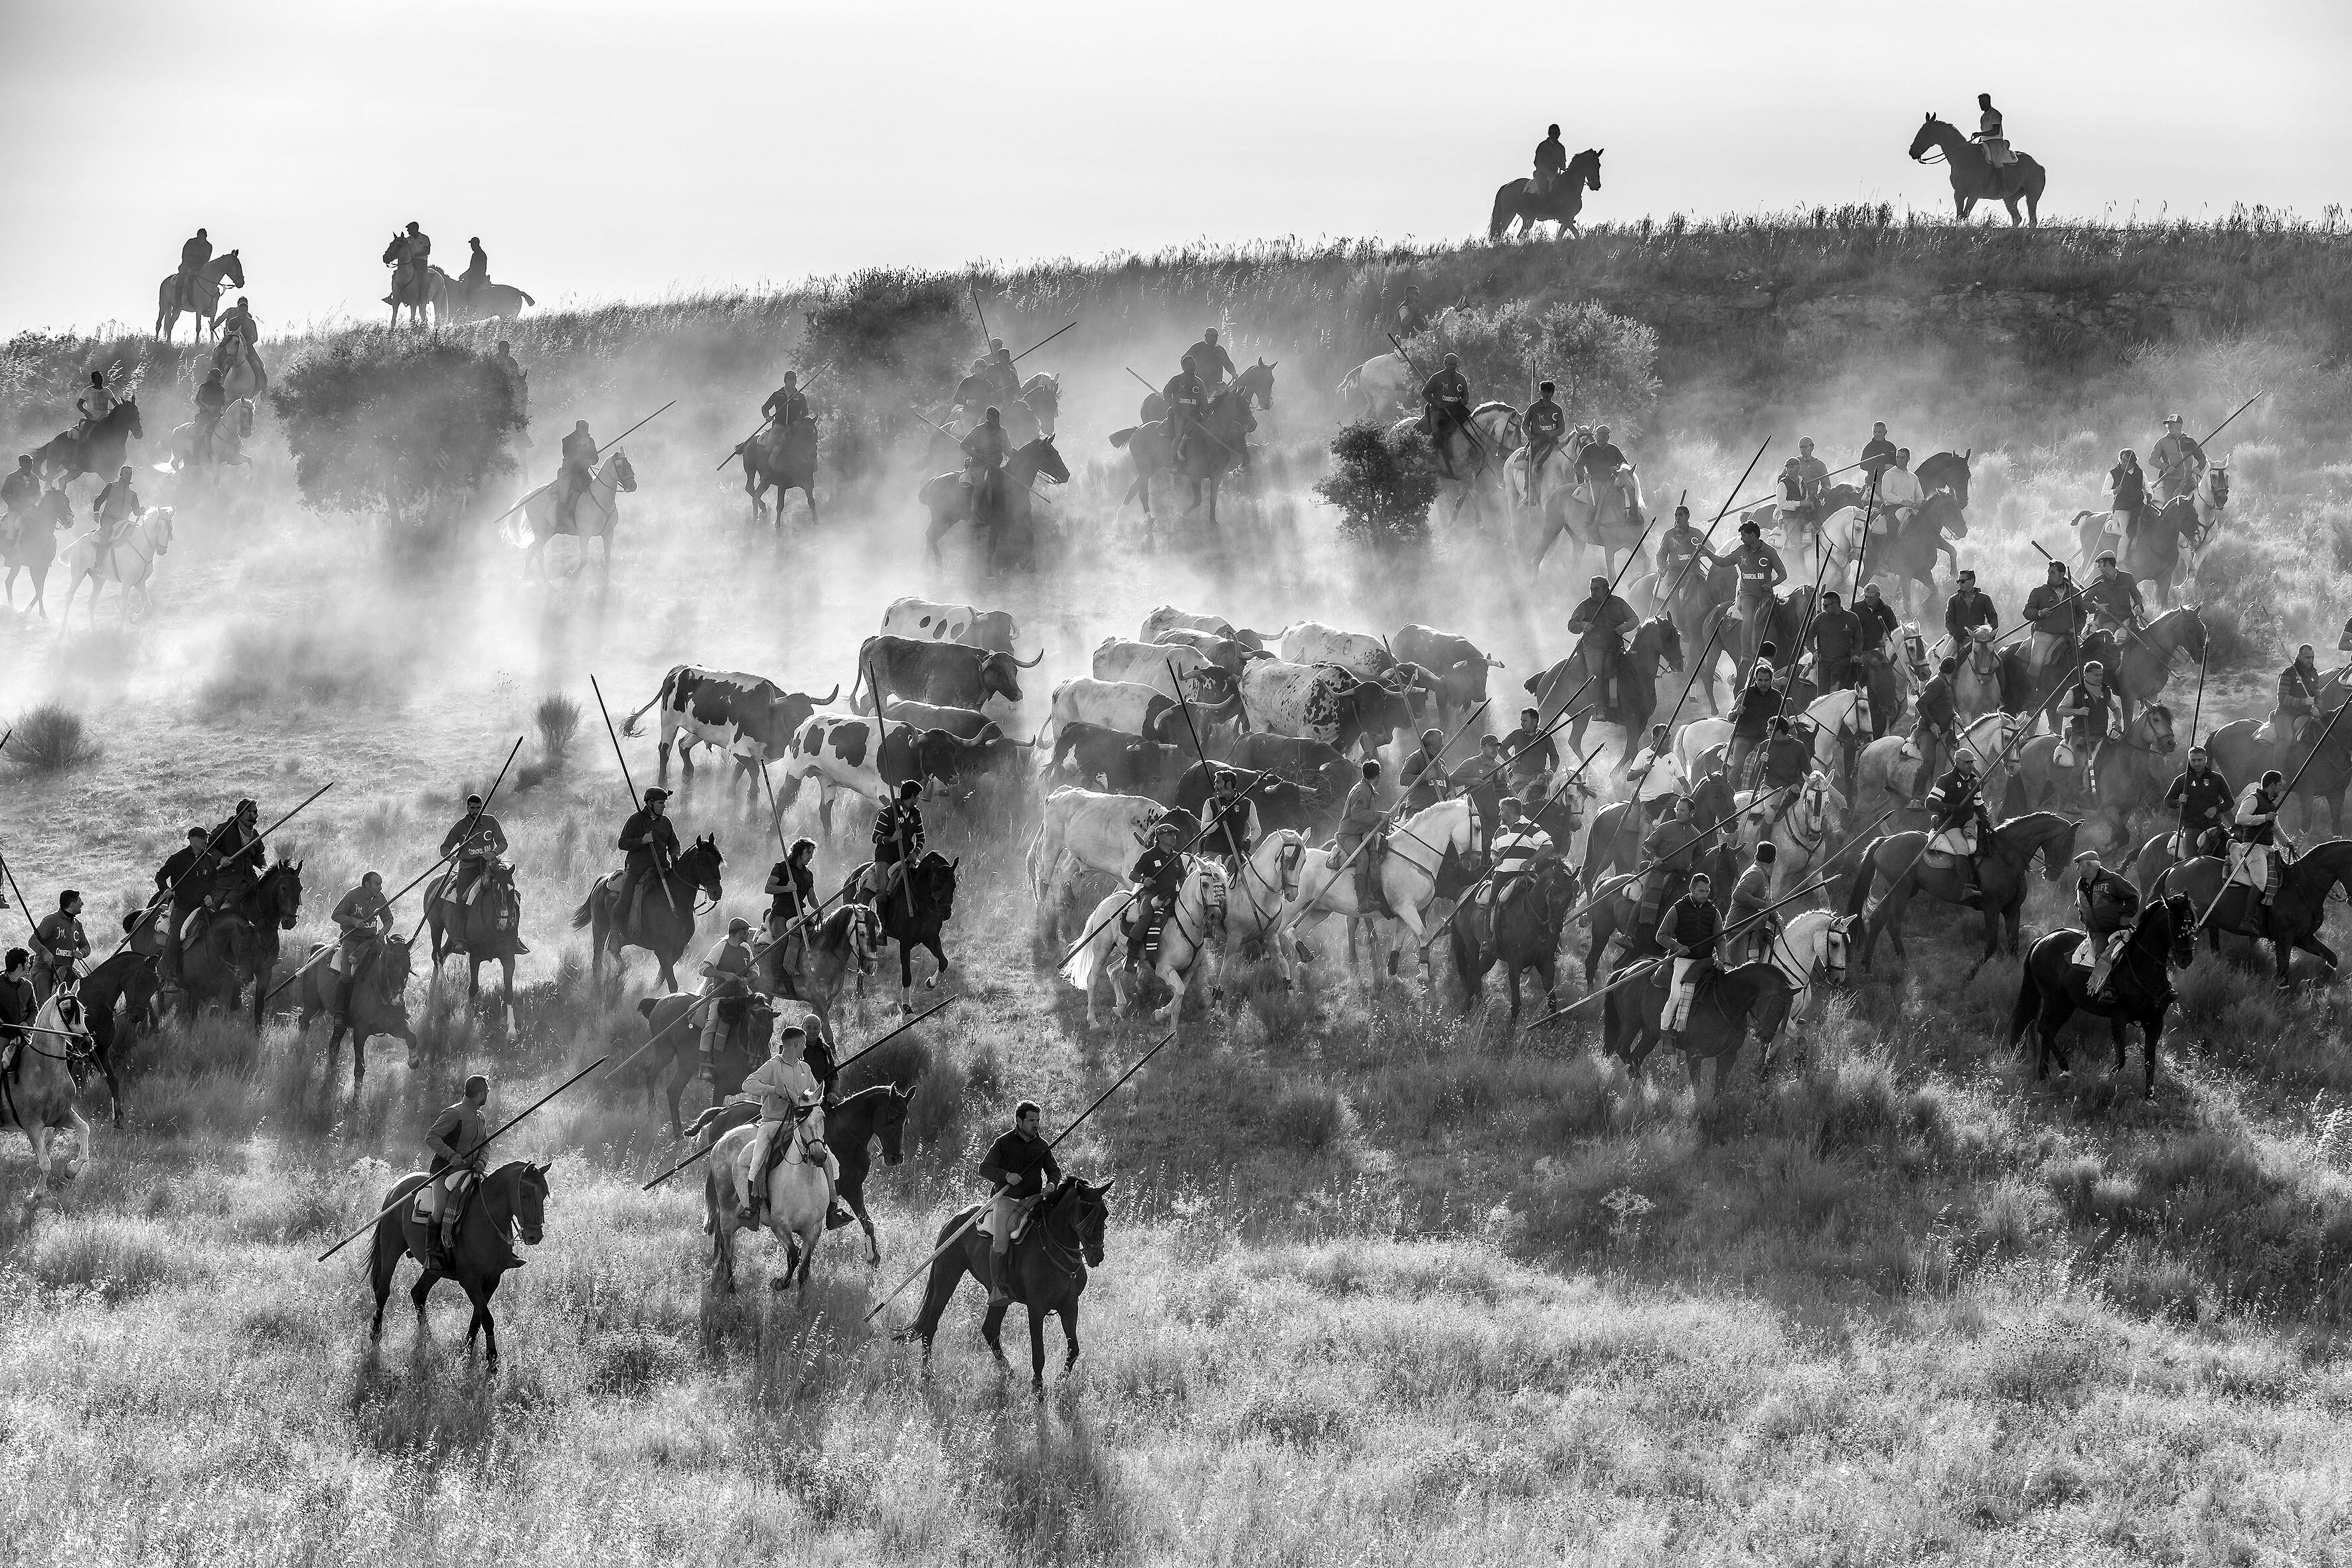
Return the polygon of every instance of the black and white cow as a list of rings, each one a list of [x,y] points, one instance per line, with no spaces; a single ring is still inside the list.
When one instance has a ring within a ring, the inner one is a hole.
[[[690,753],[696,742],[707,743],[735,759],[738,778],[747,783],[753,804],[760,798],[757,773],[761,764],[784,754],[800,726],[817,710],[838,698],[839,687],[822,698],[787,690],[763,678],[740,672],[721,672],[682,664],[668,670],[655,699],[626,717],[622,732],[635,736],[641,716],[657,706],[660,710],[658,783],[666,784],[673,743],[688,785],[695,771]]]
[[[1153,641],[1166,645],[1180,645],[1197,648],[1219,668],[1237,677],[1250,659],[1269,657],[1264,650],[1253,648],[1237,639],[1194,628],[1172,627],[1162,631]]]
[[[1413,694],[1360,678],[1336,666],[1298,664],[1278,658],[1252,661],[1240,676],[1241,697],[1253,727],[1280,734],[1317,740],[1345,752],[1360,745],[1368,752],[1390,742],[1396,730],[1410,728],[1417,720]]]
[[[983,611],[969,605],[945,604],[902,596],[885,609],[880,634],[914,641],[956,643],[1011,654],[1019,628],[1011,614],[1003,611]]]
[[[936,705],[980,710],[992,694],[1016,704],[1022,698],[1018,671],[1041,662],[1043,652],[1027,661],[1016,660],[1011,654],[952,643],[931,644],[896,637],[878,636],[866,639],[860,647],[857,675],[851,687],[851,704],[856,712],[871,712],[874,700],[900,697]],[[858,697],[861,685],[866,689],[866,699]]]
[[[990,774],[1017,772],[1030,744],[998,735],[990,739],[966,740],[941,729],[923,729],[885,718],[819,713],[803,723],[785,757],[787,782],[779,797],[780,808],[795,803],[803,781],[814,777],[819,786],[819,816],[825,832],[833,831],[831,809],[834,795],[845,792],[881,805],[895,797],[898,784],[910,780],[949,785],[968,784]]]
[[[1399,659],[1422,667],[1433,677],[1441,717],[1453,713],[1465,713],[1487,699],[1488,670],[1504,667],[1502,660],[1490,658],[1466,637],[1414,624],[1402,627],[1389,644]]]

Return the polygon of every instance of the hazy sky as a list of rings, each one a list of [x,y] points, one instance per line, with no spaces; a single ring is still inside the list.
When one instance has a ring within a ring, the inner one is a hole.
[[[1444,239],[1482,230],[1495,186],[1521,173],[1548,120],[1561,121],[1569,147],[1607,150],[1594,220],[1875,198],[1948,213],[1946,176],[1903,156],[1924,110],[1971,124],[1977,90],[1992,90],[2016,143],[2052,169],[2045,216],[2214,215],[2241,201],[2319,211],[2351,190],[2352,5],[2341,0],[1919,5],[1699,0],[1612,6],[1178,3],[1173,5],[777,3],[252,0],[217,8],[150,0],[0,0],[0,184],[11,220],[0,253],[0,330],[152,322],[156,286],[197,224],[243,254],[264,331],[377,307],[385,240],[415,217],[454,272],[478,233],[498,276],[551,304],[796,279],[882,261],[948,266],[1286,235]]]

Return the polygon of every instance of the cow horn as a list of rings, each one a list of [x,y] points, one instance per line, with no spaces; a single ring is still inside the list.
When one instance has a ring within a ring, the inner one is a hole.
[[[1488,657],[1484,661],[1486,667],[1492,668],[1503,668],[1508,667],[1505,661]]]
[[[836,680],[835,688],[824,698],[817,700],[821,706],[831,706],[837,699],[841,689]]]
[[[1034,668],[1043,661],[1044,651],[1041,647],[1038,653],[1029,660],[1024,662],[1015,657],[1012,660],[1017,668]]]

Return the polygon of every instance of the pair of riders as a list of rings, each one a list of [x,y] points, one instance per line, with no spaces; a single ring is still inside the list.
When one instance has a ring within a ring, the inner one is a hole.
[[[230,818],[211,831],[194,826],[186,830],[184,847],[167,859],[154,877],[157,890],[149,906],[168,903],[158,973],[166,984],[178,984],[185,944],[198,937],[207,919],[226,905],[239,883],[249,885],[266,867],[266,851],[259,833],[257,803],[249,798],[238,800]]]
[[[1792,521],[1808,528],[1818,524],[1823,516],[1822,504],[1827,487],[1828,468],[1814,454],[1814,440],[1809,437],[1800,438],[1799,455],[1786,460],[1775,484],[1775,509],[1784,524]],[[1784,542],[1796,537],[1784,530]]]

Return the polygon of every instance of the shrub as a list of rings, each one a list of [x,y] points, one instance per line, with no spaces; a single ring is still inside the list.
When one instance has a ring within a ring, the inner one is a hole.
[[[1346,426],[1330,443],[1334,471],[1314,484],[1316,494],[1343,513],[1342,533],[1381,543],[1422,539],[1425,535],[1428,511],[1436,498],[1438,484],[1427,439],[1416,432],[1408,432],[1392,443],[1387,432],[1376,423],[1360,422]]]
[[[1268,1109],[1268,1122],[1276,1142],[1305,1154],[1318,1155],[1329,1150],[1346,1136],[1353,1117],[1339,1091],[1320,1084],[1294,1084],[1280,1091]]]
[[[565,761],[581,722],[582,711],[577,700],[557,692],[542,698],[534,711],[534,722],[540,736],[543,759],[551,768],[558,767]]]
[[[517,389],[489,354],[453,338],[366,333],[349,334],[290,367],[269,394],[272,407],[285,424],[301,496],[315,510],[387,511],[394,521],[426,522],[491,479],[513,471],[509,438],[526,426]]]
[[[1447,309],[1403,345],[1412,362],[1433,371],[1447,352],[1457,354],[1476,398],[1522,399],[1531,383],[1547,379],[1557,382],[1558,399],[1574,424],[1611,424],[1612,438],[1623,443],[1639,436],[1642,421],[1655,404],[1661,384],[1654,372],[1659,342],[1654,327],[1610,312],[1594,301],[1556,303],[1539,311],[1521,300],[1491,307]]]
[[[82,719],[78,713],[59,704],[48,702],[26,710],[16,721],[4,757],[15,772],[27,775],[59,773],[97,760],[100,750],[86,738]]]

